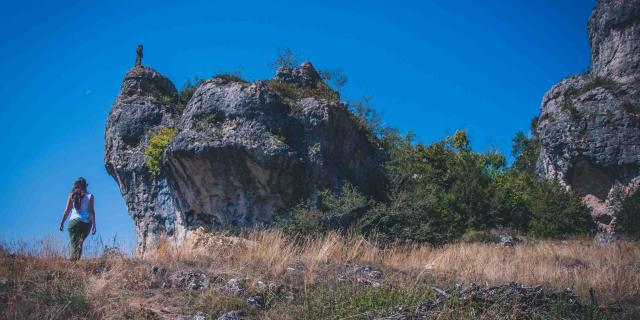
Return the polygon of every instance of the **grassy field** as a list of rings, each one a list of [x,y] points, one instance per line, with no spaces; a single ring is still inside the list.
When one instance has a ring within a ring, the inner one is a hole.
[[[491,303],[452,298],[441,303],[428,317],[436,319],[573,318],[615,319],[640,317],[640,245],[635,242],[621,242],[606,246],[596,245],[587,239],[563,241],[531,241],[511,247],[478,243],[458,243],[436,248],[425,245],[378,244],[360,237],[332,234],[293,242],[277,230],[249,232],[238,237],[196,232],[188,244],[176,247],[167,241],[159,243],[158,248],[141,258],[119,253],[111,247],[98,257],[72,262],[65,259],[63,248],[46,243],[39,249],[28,252],[6,245],[0,251],[0,317],[4,319],[169,319],[197,315],[213,319],[230,310],[241,310],[247,319],[371,319],[395,314],[439,298],[433,287],[446,289],[476,283],[485,288],[514,281],[526,286],[541,286],[548,293],[569,288],[579,296],[583,306],[578,310],[566,307],[563,301],[550,299],[550,307],[522,312],[521,301],[495,301]],[[196,277],[191,274],[207,277],[207,284],[197,289],[181,286]],[[237,279],[242,292],[229,291],[229,279]],[[595,305],[591,303],[590,289],[594,291]],[[259,301],[257,307],[250,299],[256,297]]]

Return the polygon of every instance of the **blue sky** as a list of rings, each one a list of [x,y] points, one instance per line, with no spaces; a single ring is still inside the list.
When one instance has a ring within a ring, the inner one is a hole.
[[[135,241],[134,229],[116,183],[106,172],[103,163],[104,125],[124,74],[134,64],[136,43],[144,43],[145,55],[143,63],[168,76],[179,88],[187,77],[197,76],[207,78],[221,71],[232,71],[242,66],[244,77],[251,80],[269,78],[275,73],[268,65],[276,56],[277,48],[289,47],[304,60],[310,60],[319,68],[342,68],[349,80],[342,93],[346,101],[372,95],[374,107],[383,113],[385,124],[416,132],[419,140],[428,143],[439,139],[459,128],[468,128],[475,150],[510,152],[511,138],[518,129],[527,132],[531,118],[537,114],[542,96],[551,86],[567,75],[586,71],[590,62],[586,22],[594,5],[594,0],[499,0],[373,1],[196,1],[26,1],[3,2],[0,13],[0,95],[3,100],[0,121],[0,241],[33,240],[50,233],[62,241],[67,236],[56,231],[72,181],[79,176],[86,177],[95,196],[99,236],[105,239],[117,238],[128,244]]]

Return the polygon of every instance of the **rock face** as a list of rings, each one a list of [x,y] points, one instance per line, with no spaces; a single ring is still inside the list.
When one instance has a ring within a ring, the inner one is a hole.
[[[620,209],[622,201],[640,190],[640,0],[599,0],[589,21],[592,66],[588,73],[571,77],[560,82],[544,95],[536,128],[536,134],[542,145],[537,167],[540,175],[549,179],[555,179],[568,188],[585,193],[584,201],[591,209],[601,231],[606,234],[613,234],[616,222],[616,214]],[[612,237],[599,237],[606,240]]]
[[[282,67],[274,79],[249,83],[222,77],[214,78],[201,84],[181,112],[176,101],[177,90],[170,81],[151,68],[138,66],[127,73],[108,120],[106,130],[105,164],[110,175],[117,181],[136,226],[138,241],[138,253],[142,254],[163,235],[178,242],[188,239],[190,232],[201,226],[208,230],[223,227],[241,227],[272,223],[273,216],[287,213],[287,209],[302,200],[314,200],[317,190],[336,189],[348,182],[375,198],[382,198],[386,180],[382,166],[385,156],[375,140],[361,130],[343,102],[322,81],[310,63],[305,63],[300,68]],[[159,168],[149,168],[149,154],[145,155],[151,139],[164,128],[173,128],[175,133],[161,151]]]

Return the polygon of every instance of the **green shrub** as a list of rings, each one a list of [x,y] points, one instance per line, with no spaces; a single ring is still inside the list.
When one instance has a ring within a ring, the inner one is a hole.
[[[162,127],[156,132],[151,135],[145,151],[145,156],[146,164],[151,174],[154,176],[159,172],[163,153],[166,147],[170,142],[172,138],[177,134],[176,130],[172,128]]]
[[[411,133],[403,137],[396,134],[381,137],[389,156],[386,168],[392,184],[387,202],[376,202],[359,193],[353,186],[346,186],[337,193],[322,192],[316,205],[305,204],[296,207],[292,219],[283,223],[289,234],[323,233],[332,230],[344,231],[348,230],[385,241],[426,242],[438,245],[461,239],[465,241],[491,241],[488,229],[501,227],[543,238],[562,238],[575,234],[592,232],[594,226],[587,208],[582,204],[580,195],[571,193],[555,183],[542,180],[535,175],[535,165],[539,152],[539,142],[520,133],[515,136],[513,152],[515,157],[513,166],[507,169],[505,157],[495,151],[485,154],[473,152],[466,132],[460,129],[452,136],[430,145],[415,144]]]
[[[626,200],[623,204],[622,209],[618,215],[616,226],[620,230],[622,234],[633,239],[640,239],[640,192],[637,192],[636,194]]]
[[[220,79],[225,81],[226,82],[232,82],[247,83],[247,81],[243,79],[240,75],[229,73],[222,73],[215,75],[214,78]]]
[[[567,192],[563,187],[554,182],[541,180],[535,182],[535,187],[532,193],[531,208],[531,215],[528,229],[529,233],[535,236],[545,238],[565,238],[571,235],[593,231],[595,226],[590,214],[590,210],[582,203],[581,195]]]
[[[570,98],[566,98],[560,103],[560,108],[563,112],[567,113],[573,117],[577,117],[579,114],[579,112],[575,106]]]
[[[195,77],[193,80],[189,78],[186,80],[182,88],[179,92],[174,95],[169,95],[161,93],[157,93],[152,96],[155,102],[161,105],[173,107],[178,114],[182,114],[184,111],[189,101],[197,89],[205,80]]]
[[[355,101],[349,104],[349,110],[356,127],[357,128],[371,139],[378,139],[385,135],[386,131],[384,126],[382,124],[382,115],[375,110],[371,104],[371,95]]]
[[[614,80],[610,78],[600,77],[594,77],[590,79],[590,81],[581,89],[580,93],[582,94],[592,90],[593,89],[600,87],[604,88],[608,90],[613,90],[617,88],[618,87],[618,83]]]
[[[500,241],[500,238],[487,230],[469,230],[460,237],[460,241],[468,243],[495,243]]]
[[[512,155],[515,160],[512,166],[515,170],[527,173],[531,175],[535,175],[537,161],[539,156],[540,144],[539,139],[535,137],[531,138],[526,137],[522,131],[518,131],[512,139],[513,144],[512,151]]]
[[[331,101],[339,101],[339,96],[338,92],[334,90],[322,81],[317,81],[314,86],[300,86],[293,84],[280,82],[273,80],[266,80],[265,82],[270,89],[276,92],[284,99],[286,103],[293,103],[297,100],[308,97],[313,97],[319,99],[325,99]]]
[[[187,79],[184,84],[182,88],[175,98],[176,102],[176,109],[179,114],[183,113],[189,101],[197,89],[205,81],[197,77],[193,79]]]
[[[345,232],[348,229],[368,210],[372,203],[369,199],[359,192],[353,185],[346,183],[339,192],[333,192],[326,190],[319,193],[318,198],[318,203],[314,205],[307,203],[300,204],[293,209],[293,213],[291,219],[287,221],[280,221],[286,234],[297,236],[299,235],[325,233],[332,230]]]
[[[398,306],[414,306],[434,297],[431,290],[421,290],[414,288],[393,288],[389,287],[367,288],[346,284],[333,287],[326,285],[320,285],[306,290],[303,297],[302,308],[294,318],[299,319],[371,319],[375,315],[389,315],[397,312]]]
[[[88,297],[83,286],[67,279],[55,279],[37,288],[35,292],[36,298],[38,302],[48,306],[56,306],[67,309],[67,312],[74,315],[87,315],[90,310],[90,305]]]

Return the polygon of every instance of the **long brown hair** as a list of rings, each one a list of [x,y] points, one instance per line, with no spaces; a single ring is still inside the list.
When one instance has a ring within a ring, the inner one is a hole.
[[[71,193],[71,198],[73,202],[74,207],[78,210],[80,209],[81,204],[81,200],[87,192],[87,188],[88,184],[84,178],[80,177],[74,182],[73,187]]]

